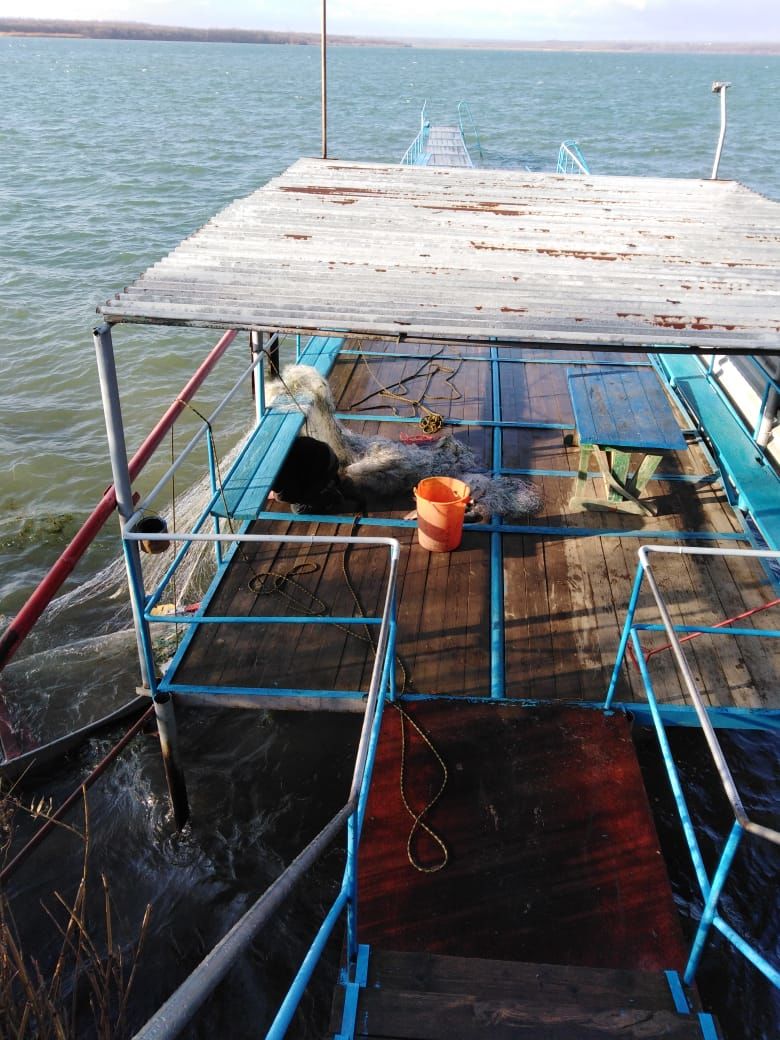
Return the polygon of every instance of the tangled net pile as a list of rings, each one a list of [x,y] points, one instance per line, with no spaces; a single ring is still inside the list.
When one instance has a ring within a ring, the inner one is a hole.
[[[271,407],[283,411],[301,410],[306,415],[306,434],[330,444],[339,461],[341,474],[366,501],[390,498],[402,492],[410,492],[421,479],[432,476],[455,476],[469,485],[476,520],[497,514],[511,519],[531,515],[541,510],[542,500],[536,487],[516,477],[492,477],[472,450],[448,432],[426,446],[375,436],[365,436],[351,432],[335,418],[335,404],[328,383],[313,367],[295,364],[285,369],[280,383],[271,386]]]

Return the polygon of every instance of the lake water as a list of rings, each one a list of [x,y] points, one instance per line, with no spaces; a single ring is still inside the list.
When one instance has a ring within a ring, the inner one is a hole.
[[[2,38],[0,42],[0,435],[0,619],[13,615],[110,482],[91,333],[96,307],[236,197],[249,193],[300,156],[320,153],[319,50],[311,47],[177,44]],[[720,173],[780,200],[780,58],[718,55],[577,54],[340,48],[329,53],[329,154],[336,158],[397,162],[416,132],[423,100],[433,121],[452,121],[459,99],[469,100],[488,165],[550,168],[562,139],[577,138],[593,173],[709,177],[719,126],[719,103],[709,90],[714,80],[728,80],[730,125]],[[223,724],[216,742],[210,711],[187,722],[188,756],[205,761],[189,780],[197,823],[185,837],[170,836],[155,747],[135,749],[110,775],[95,802],[96,856],[116,874],[129,929],[140,897],[155,899],[154,932],[167,957],[150,961],[138,1014],[153,1008],[169,988],[164,976],[178,977],[299,846],[301,835],[277,802],[328,814],[283,752],[299,742],[309,749],[352,738],[352,720],[261,719]],[[4,676],[16,718],[34,740],[81,714],[84,703],[111,705],[131,695],[137,677],[123,599],[113,529],[100,538],[68,586],[71,610],[55,610],[46,633],[35,635]],[[122,328],[115,335],[129,446],[134,448],[216,337],[208,332]],[[33,907],[56,871],[57,852],[40,853],[17,898]],[[283,976],[286,956],[259,952],[231,984],[235,996],[256,967],[274,984]],[[274,928],[278,948],[301,946],[294,907]],[[242,998],[248,1036],[264,1013],[264,1002]],[[70,781],[88,766],[101,747],[77,755]],[[253,778],[260,761],[271,766],[259,792]],[[52,773],[50,789],[56,797],[69,781]],[[220,1035],[218,1008],[202,1035]]]

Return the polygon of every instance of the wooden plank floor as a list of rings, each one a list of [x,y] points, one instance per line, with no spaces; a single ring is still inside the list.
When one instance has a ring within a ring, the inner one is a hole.
[[[598,701],[606,691],[636,568],[638,547],[659,531],[707,532],[714,535],[739,531],[739,523],[698,444],[664,459],[645,496],[658,514],[653,517],[569,509],[579,451],[568,443],[566,428],[503,429],[503,468],[538,471],[527,477],[543,493],[543,512],[517,524],[547,531],[503,535],[506,695],[512,698]],[[368,503],[368,514],[389,518],[388,527],[360,527],[359,533],[395,534],[401,542],[398,620],[399,682],[413,692],[454,696],[490,696],[490,539],[478,526],[467,528],[458,551],[434,555],[418,547],[414,530],[391,526],[415,505],[411,490],[388,500]],[[360,625],[350,634],[332,626],[216,626],[200,631],[176,675],[179,682],[366,692],[373,654]],[[422,346],[370,343],[365,348],[388,356],[341,356],[330,380],[339,411],[350,412],[349,429],[395,440],[419,430],[415,424],[379,421],[393,416],[414,417],[424,413],[416,400],[450,417],[473,422],[493,417],[491,366],[476,360],[458,360],[453,349],[425,365]],[[310,610],[359,617],[343,567],[342,548],[260,549],[243,546],[208,612],[272,616]],[[777,595],[756,561],[654,557],[654,569],[676,621],[712,625],[767,604]],[[707,701],[713,706],[780,707],[780,647],[777,640],[702,636],[688,643],[686,649]],[[508,421],[572,424],[566,381],[567,364],[581,360],[621,360],[619,356],[572,352],[552,356],[530,351],[509,354],[501,370],[501,416]],[[386,576],[380,553],[356,550],[347,566],[364,610],[376,610]],[[679,678],[661,634],[643,636],[659,698],[669,704],[684,704]],[[349,534],[351,525],[294,523],[282,508],[279,523],[257,522],[255,531]],[[493,435],[489,426],[453,426],[454,435],[490,466]],[[621,672],[619,700],[644,699],[636,668],[629,663]],[[780,628],[780,608],[755,613],[740,624],[755,629]],[[251,579],[269,570],[289,577],[277,587],[268,578],[260,595]],[[648,592],[640,600],[638,620],[659,621]],[[604,497],[604,488],[593,474],[590,493]],[[716,540],[701,544],[739,547],[745,543]],[[468,348],[469,357],[488,357],[485,348]],[[625,532],[625,536],[599,535],[600,531]]]
[[[429,737],[448,769],[447,787],[425,820],[446,845],[449,857],[445,870],[423,874],[410,865],[406,852],[412,823],[400,796],[400,714],[388,706],[385,714],[360,854],[360,941],[385,949],[649,971],[683,966],[685,951],[626,719],[582,708],[537,708],[425,702],[407,708]],[[441,784],[441,767],[429,749],[406,722],[405,795],[418,814]],[[442,848],[419,828],[411,839],[411,851],[423,867],[442,862]]]

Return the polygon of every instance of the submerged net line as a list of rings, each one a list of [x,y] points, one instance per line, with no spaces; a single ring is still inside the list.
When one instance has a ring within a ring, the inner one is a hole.
[[[476,513],[485,518],[495,515],[518,517],[531,515],[542,509],[541,495],[535,486],[517,477],[493,476],[473,451],[448,432],[426,446],[375,436],[357,434],[346,428],[335,416],[336,406],[328,383],[313,367],[293,364],[284,371],[284,385],[269,385],[269,393],[277,392],[270,403],[274,409],[284,411],[305,409],[309,435],[330,445],[338,459],[342,476],[366,499],[381,499],[412,490],[421,479],[434,476],[451,476],[462,480],[469,485]]]

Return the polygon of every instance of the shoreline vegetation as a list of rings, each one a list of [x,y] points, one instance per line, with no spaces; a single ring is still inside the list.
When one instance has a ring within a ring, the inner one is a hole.
[[[135,22],[105,21],[83,21],[55,19],[0,18],[0,36],[21,36],[180,42],[320,45],[319,33],[283,32],[259,30],[178,27]],[[504,50],[594,52],[659,53],[722,53],[772,55],[780,54],[780,41],[733,41],[693,42],[633,41],[587,41],[547,40],[541,41],[366,37],[329,34],[328,41],[333,46],[392,47]]]

